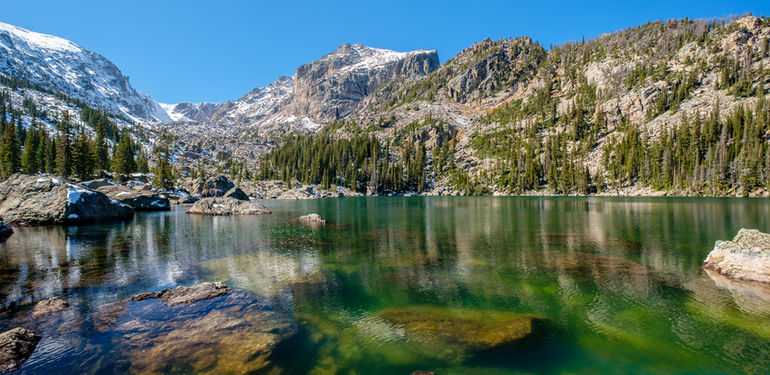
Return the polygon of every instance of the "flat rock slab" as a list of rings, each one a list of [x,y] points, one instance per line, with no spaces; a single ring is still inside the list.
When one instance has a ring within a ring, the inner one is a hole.
[[[132,301],[141,301],[149,299],[159,299],[164,302],[167,306],[176,306],[221,296],[230,292],[230,288],[224,284],[219,282],[208,282],[188,287],[182,286],[172,289],[167,289],[160,291],[133,295],[131,298]]]
[[[69,308],[69,304],[65,301],[58,297],[55,297],[44,300],[38,302],[33,309],[32,314],[33,318],[38,318],[47,315],[62,311]]]
[[[23,328],[17,327],[0,334],[0,373],[13,372],[20,368],[23,362],[29,358],[35,349],[42,337],[33,331]]]
[[[770,284],[770,235],[755,229],[741,229],[732,241],[717,241],[714,248],[709,254],[704,263],[704,267],[709,268],[727,277],[739,280]]]

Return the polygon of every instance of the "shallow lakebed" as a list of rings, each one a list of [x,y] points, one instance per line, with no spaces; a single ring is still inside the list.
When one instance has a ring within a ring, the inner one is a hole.
[[[72,227],[55,226],[20,228],[0,246],[0,329],[21,325],[37,329],[44,337],[20,371],[24,373],[208,373],[249,371],[238,352],[258,337],[273,339],[268,347],[260,348],[260,372],[290,374],[407,374],[420,369],[440,374],[606,373],[765,373],[770,366],[770,295],[760,290],[736,288],[700,268],[715,241],[731,239],[741,227],[770,231],[770,199],[638,198],[380,197],[263,202],[274,214],[254,217],[215,217],[187,215],[180,206],[169,212],[140,213],[130,222]],[[237,289],[229,296],[201,303],[179,315],[158,302],[127,303],[132,294],[217,280]],[[43,321],[28,318],[35,302],[56,296],[66,299],[71,309]],[[296,218],[315,211],[328,221],[324,226],[303,226]],[[164,324],[173,328],[152,337],[140,327]],[[245,329],[236,323],[219,330],[213,324],[238,320],[252,322]],[[202,313],[211,320],[188,321]],[[187,347],[200,353],[191,361]]]

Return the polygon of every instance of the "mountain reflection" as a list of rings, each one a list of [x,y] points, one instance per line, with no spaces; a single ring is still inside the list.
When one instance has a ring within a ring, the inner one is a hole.
[[[366,359],[386,355],[382,340],[393,341],[399,336],[375,317],[378,311],[394,306],[431,305],[483,311],[503,311],[547,317],[553,329],[551,344],[574,348],[569,354],[589,368],[632,370],[637,362],[653,363],[656,370],[669,372],[735,368],[750,373],[755,366],[770,365],[770,331],[755,327],[770,324],[770,311],[756,298],[765,292],[737,290],[702,272],[702,262],[716,240],[732,238],[740,227],[770,230],[770,203],[761,200],[700,199],[545,198],[412,198],[336,199],[297,202],[265,201],[274,214],[256,217],[210,217],[185,214],[181,207],[165,213],[140,214],[131,222],[89,226],[20,228],[0,246],[0,321],[7,328],[37,301],[59,295],[84,314],[136,293],[217,279],[274,299],[293,312],[318,343],[313,355],[333,357],[340,368],[367,368]],[[296,217],[313,211],[330,221],[325,227],[313,228],[298,224]],[[67,358],[49,358],[50,367]],[[536,372],[551,372],[549,368],[528,368]],[[543,355],[553,355],[555,348],[545,349]]]

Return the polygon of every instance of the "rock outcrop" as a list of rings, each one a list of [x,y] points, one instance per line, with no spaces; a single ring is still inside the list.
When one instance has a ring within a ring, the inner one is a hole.
[[[227,192],[236,187],[234,183],[230,181],[227,177],[221,175],[219,176],[206,179],[199,178],[193,181],[191,186],[190,193],[204,198],[211,197],[223,197]]]
[[[704,263],[705,267],[712,269],[727,277],[744,281],[752,281],[770,284],[770,235],[755,229],[741,229],[732,241],[717,241],[714,248],[709,254]]]
[[[120,185],[101,186],[96,190],[114,199],[133,208],[137,211],[166,211],[170,210],[170,201],[166,195],[154,193],[149,189],[133,189]],[[142,186],[149,187],[147,184]]]
[[[324,225],[326,224],[326,220],[324,219],[319,215],[315,213],[311,213],[311,214],[304,215],[299,217],[298,220],[299,222],[307,225],[316,226]]]
[[[140,294],[136,294],[131,297],[131,301],[141,301],[149,299],[159,299],[168,306],[176,306],[190,303],[198,301],[218,297],[226,294],[231,291],[228,286],[219,282],[208,282],[188,287],[182,286],[172,289],[167,289],[160,291]]]
[[[203,198],[194,203],[187,213],[195,214],[214,215],[258,215],[269,214],[272,212],[257,202],[241,200],[229,197],[215,197],[213,198]]]
[[[44,300],[38,302],[33,309],[32,314],[33,318],[38,318],[58,312],[65,310],[69,308],[69,304],[61,298],[57,297],[53,297],[48,299]]]
[[[23,328],[17,327],[0,334],[0,373],[6,373],[15,371],[19,369],[24,361],[30,357],[42,337],[33,331]]]
[[[30,176],[17,174],[10,177],[0,184],[0,218],[6,223],[20,225],[67,224],[91,223],[97,221],[107,221],[133,218],[134,210],[129,206],[121,203],[101,193],[78,186],[55,178]]]

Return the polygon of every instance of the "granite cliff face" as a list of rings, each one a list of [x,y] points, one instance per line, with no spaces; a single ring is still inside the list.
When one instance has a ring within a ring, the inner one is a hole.
[[[371,48],[360,44],[343,44],[335,51],[316,61],[303,65],[296,70],[293,94],[292,113],[299,117],[306,117],[315,122],[325,123],[348,116],[361,100],[375,91],[383,85],[397,77],[418,78],[430,73],[439,67],[439,61],[436,51],[421,50],[403,53],[388,50]]]

